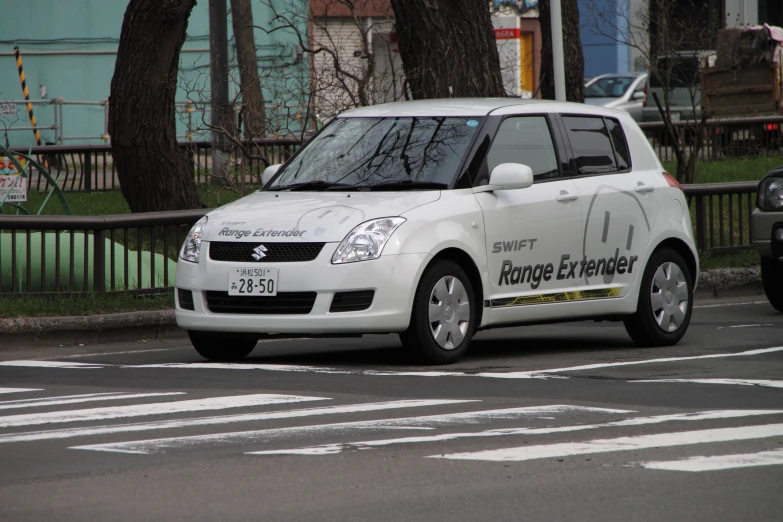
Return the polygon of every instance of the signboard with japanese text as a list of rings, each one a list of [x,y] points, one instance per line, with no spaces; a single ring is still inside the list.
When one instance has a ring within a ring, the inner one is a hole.
[[[27,201],[27,178],[21,175],[17,170],[13,162],[8,158],[4,157],[0,157],[0,202],[22,202]]]

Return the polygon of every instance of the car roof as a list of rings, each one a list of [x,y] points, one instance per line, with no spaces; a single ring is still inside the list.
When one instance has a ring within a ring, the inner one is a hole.
[[[565,102],[558,102],[550,100],[510,98],[449,98],[447,99],[432,99],[395,102],[352,109],[342,113],[337,117],[476,117],[485,116],[496,111],[501,114],[554,112],[602,115],[610,115],[623,112],[596,106],[590,106],[579,103]]]

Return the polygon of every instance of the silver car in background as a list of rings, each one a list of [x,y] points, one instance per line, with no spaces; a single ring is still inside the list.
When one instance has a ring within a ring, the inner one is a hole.
[[[644,90],[646,85],[647,73],[636,74],[632,73],[619,73],[617,74],[605,74],[590,79],[585,86],[585,103],[593,105],[619,109],[629,112],[634,120],[641,121],[642,107],[645,96]]]

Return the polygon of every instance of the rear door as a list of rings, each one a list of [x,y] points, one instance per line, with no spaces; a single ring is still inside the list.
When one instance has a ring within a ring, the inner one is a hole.
[[[618,119],[579,115],[563,115],[561,119],[569,141],[576,172],[574,179],[580,198],[583,216],[583,226],[579,240],[579,278],[582,289],[597,297],[621,297],[627,294],[633,282],[643,271],[642,261],[656,220],[660,201],[658,184],[653,172],[634,169],[623,129]]]

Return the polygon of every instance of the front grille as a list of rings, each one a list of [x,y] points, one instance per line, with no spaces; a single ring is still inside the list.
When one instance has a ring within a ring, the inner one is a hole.
[[[177,292],[179,304],[181,309],[187,310],[194,311],[194,306],[193,295],[192,291],[178,288]]]
[[[210,242],[209,247],[209,258],[216,261],[243,262],[302,262],[314,260],[322,250],[324,243],[270,243],[248,242]],[[259,250],[265,256],[257,260],[253,257],[254,251],[261,244],[266,250]]]
[[[374,295],[374,290],[361,290],[363,291],[341,292],[335,293],[330,308],[329,312],[345,312],[366,310],[371,306]]]
[[[206,291],[207,306],[212,313],[233,314],[264,315],[275,314],[279,315],[310,314],[317,296],[317,292],[280,292],[275,296],[229,296],[228,292],[216,291]]]

